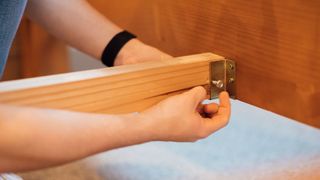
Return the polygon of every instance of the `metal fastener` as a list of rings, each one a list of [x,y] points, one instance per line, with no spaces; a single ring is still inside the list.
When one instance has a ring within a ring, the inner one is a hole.
[[[213,84],[218,88],[222,88],[224,85],[222,81],[220,80],[213,80],[212,83]]]
[[[236,80],[234,78],[230,78],[229,81],[229,83],[232,83]]]

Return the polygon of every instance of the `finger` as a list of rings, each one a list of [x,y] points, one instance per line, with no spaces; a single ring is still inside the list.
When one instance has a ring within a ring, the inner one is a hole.
[[[229,95],[227,92],[224,91],[219,94],[219,107],[218,111],[214,117],[212,118],[216,118],[218,120],[223,121],[227,123],[229,119],[231,111],[231,105]]]
[[[231,106],[229,96],[227,92],[222,92],[221,94],[220,92],[219,99],[220,103],[219,105],[218,112],[213,115],[212,118],[210,118],[204,119],[206,126],[208,129],[209,133],[212,133],[226,126],[229,120],[231,111]]]
[[[160,55],[161,59],[162,60],[174,59],[171,55],[161,52],[161,53],[161,57]]]
[[[204,105],[204,112],[209,114],[213,114],[217,112],[219,107],[219,105],[215,103],[210,103],[212,104],[208,104]]]
[[[224,91],[220,93],[219,96],[219,101],[220,105],[218,106],[223,107],[230,107],[230,101],[229,94],[225,91]]]
[[[202,116],[200,117],[206,118],[210,118],[217,112],[219,107],[218,104],[214,103],[204,105],[200,103],[198,107],[197,112]]]
[[[197,111],[197,112],[201,113],[205,113],[204,108],[205,105],[201,104],[203,103],[199,103],[196,109]]]
[[[206,113],[205,110],[205,109],[207,105],[208,104],[204,104],[200,103],[197,108],[197,110],[200,114],[200,112],[205,113]],[[206,96],[204,100],[207,99],[211,98],[210,97],[209,93],[208,95],[207,93]],[[211,107],[210,108],[211,110]]]
[[[203,88],[202,86],[199,86],[195,87],[188,91],[183,94],[190,97],[194,104],[194,107],[192,108],[196,109],[200,102],[201,102],[206,99],[207,95],[205,88]]]

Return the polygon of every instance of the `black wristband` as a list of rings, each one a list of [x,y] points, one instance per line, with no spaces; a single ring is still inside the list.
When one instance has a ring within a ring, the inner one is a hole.
[[[123,46],[130,40],[134,38],[136,38],[136,36],[125,30],[115,35],[107,45],[104,50],[101,57],[102,63],[110,67],[114,66],[114,62],[116,57]]]

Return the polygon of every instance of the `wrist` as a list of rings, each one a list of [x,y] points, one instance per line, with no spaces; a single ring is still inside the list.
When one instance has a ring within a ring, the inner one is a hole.
[[[138,144],[147,142],[157,140],[156,135],[154,132],[154,128],[151,121],[150,120],[147,116],[142,113],[132,113],[128,114],[124,114],[122,115],[121,116],[124,121],[126,125],[126,128],[128,131],[132,131],[131,135],[132,141],[136,142]]]
[[[121,49],[118,54],[115,60],[114,65],[116,66],[128,64],[133,64],[138,62],[137,59],[138,56],[139,58],[139,53],[141,53],[145,47],[146,45],[139,40],[137,39],[132,39],[126,43]]]

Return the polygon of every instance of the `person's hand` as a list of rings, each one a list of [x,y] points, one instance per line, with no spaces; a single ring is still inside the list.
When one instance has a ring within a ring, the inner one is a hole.
[[[214,103],[207,105],[201,105],[201,102],[207,98],[205,89],[202,87],[196,87],[186,92],[169,98],[162,101],[156,105],[140,113],[149,124],[151,135],[155,138],[152,140],[171,141],[195,141],[206,137],[228,124],[231,108],[228,92],[223,92],[219,95],[220,105]]]
[[[137,39],[132,39],[124,45],[117,56],[114,64],[116,66],[128,64],[132,64],[144,62],[149,61],[155,61],[169,59],[173,57],[151,46],[147,45],[143,43]]]

